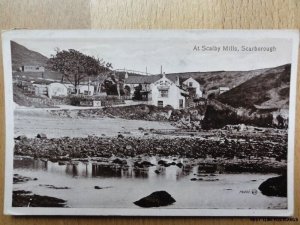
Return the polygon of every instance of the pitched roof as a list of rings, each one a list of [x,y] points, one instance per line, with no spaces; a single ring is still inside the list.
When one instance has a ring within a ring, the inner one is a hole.
[[[156,75],[129,75],[129,76],[125,81],[126,84],[149,84],[153,83],[162,78],[162,75],[160,74]],[[177,79],[177,77],[170,74],[166,74],[166,78],[175,83]]]
[[[150,76],[144,75],[130,75],[125,81],[126,84],[150,84],[160,79],[161,77],[161,75],[148,75]]]

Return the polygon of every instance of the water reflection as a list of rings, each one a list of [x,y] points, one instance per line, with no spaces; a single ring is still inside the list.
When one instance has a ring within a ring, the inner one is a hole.
[[[78,176],[79,174],[78,167],[77,165],[67,164],[66,167],[65,172],[70,175],[74,176]],[[85,171],[85,174],[87,174],[87,171]]]
[[[30,158],[21,158],[19,159],[15,159],[14,162],[14,168],[17,169],[25,169],[42,170],[47,170],[48,168],[48,164],[46,160],[37,160]]]
[[[92,164],[92,176],[94,177],[98,176],[103,177],[122,177],[122,169],[118,166],[110,165]]]
[[[170,180],[179,180],[193,173],[198,173],[198,166],[187,165],[180,167],[176,165],[172,165],[164,166],[157,164],[158,159],[154,158],[147,159],[154,165],[150,166],[138,167],[134,166],[133,160],[129,161],[127,165],[121,165],[113,163],[103,162],[82,162],[78,161],[74,162],[54,162],[38,159],[26,159],[18,158],[14,160],[14,168],[17,169],[42,170],[55,174],[56,173],[69,176],[76,177],[86,177],[91,178],[95,177],[114,178],[127,178],[150,179],[157,179],[162,178]]]

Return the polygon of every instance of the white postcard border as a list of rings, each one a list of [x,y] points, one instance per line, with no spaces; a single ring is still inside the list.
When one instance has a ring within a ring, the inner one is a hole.
[[[297,66],[298,60],[299,30],[32,30],[15,30],[13,31],[7,31],[2,33],[4,72],[5,110],[5,183],[4,209],[4,213],[11,215],[64,215],[85,216],[89,215],[102,216],[212,216],[216,217],[229,216],[242,216],[253,217],[264,216],[281,217],[292,216],[294,211],[294,158],[296,102]],[[269,38],[284,38],[289,39],[293,42],[292,47],[292,52],[289,113],[288,150],[288,209],[284,210],[237,209],[185,209],[153,208],[147,209],[121,208],[34,208],[12,207],[13,173],[14,124],[12,77],[11,56],[10,41],[14,39],[27,39],[31,40],[47,38],[72,39],[88,39],[108,37],[139,37],[174,38],[178,37],[183,38],[187,33],[189,39],[195,38],[197,41],[200,38],[250,38],[254,39]]]

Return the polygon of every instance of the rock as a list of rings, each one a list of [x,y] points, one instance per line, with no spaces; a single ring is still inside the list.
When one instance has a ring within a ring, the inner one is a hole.
[[[64,161],[58,161],[58,165],[62,165],[60,166],[65,165],[68,163]]]
[[[33,194],[30,192],[21,190],[19,191],[13,191],[12,202],[12,206],[15,207],[68,207],[66,206],[66,202],[65,200],[53,197],[36,195],[37,194]]]
[[[59,187],[52,185],[44,184],[46,185],[40,184],[39,186],[48,188],[53,189],[70,189],[70,187]]]
[[[196,181],[198,179],[196,178],[191,178],[191,181]]]
[[[157,174],[160,174],[160,171],[158,170],[153,171]]]
[[[135,167],[142,168],[146,167],[155,166],[153,164],[147,161],[142,161],[144,162],[135,162],[134,165]]]
[[[175,202],[176,202],[174,198],[168,193],[165,191],[156,191],[158,192],[154,192],[148,196],[145,197],[133,203],[138,206],[147,208],[150,207],[155,207],[166,206],[174,203]]]
[[[144,131],[144,128],[140,127],[139,126],[138,130],[143,131]]]
[[[240,131],[245,131],[246,129],[246,128],[245,124],[239,124],[237,130]]]
[[[22,183],[23,183],[34,180],[35,182],[37,179],[38,178],[33,178],[35,179],[28,177],[22,176],[18,174],[14,174],[13,179],[13,184]]]
[[[102,188],[98,186],[94,186],[94,189],[102,189]]]
[[[183,166],[184,165],[180,162],[176,164],[179,168],[182,168]]]
[[[21,135],[17,137],[16,136],[15,140],[24,140],[28,138],[24,135]]]
[[[213,182],[214,181],[219,181],[219,179],[206,179],[205,181]]]
[[[47,139],[47,138],[46,134],[42,133],[39,133],[39,135],[38,133],[36,137],[42,139]]]
[[[113,160],[112,163],[121,164],[127,164],[127,161],[126,160],[122,160],[118,158],[117,158]]]
[[[287,176],[285,175],[280,176],[271,178],[270,178],[265,181],[260,185],[258,189],[265,195],[268,196],[287,197]]]
[[[167,164],[167,162],[163,160],[159,160],[158,163],[159,165],[163,165],[163,166]]]
[[[118,134],[118,138],[123,138],[125,137],[121,134]]]

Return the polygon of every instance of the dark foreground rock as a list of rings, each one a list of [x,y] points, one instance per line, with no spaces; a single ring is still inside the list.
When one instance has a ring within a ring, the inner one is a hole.
[[[154,192],[148,196],[145,197],[133,203],[138,206],[147,208],[150,207],[155,207],[166,206],[174,203],[175,202],[176,202],[174,198],[168,193],[165,191],[156,191],[158,192]]]
[[[262,193],[263,194],[268,196],[287,197],[287,176],[283,175],[285,176],[281,176],[270,178],[263,182],[259,187],[259,189]]]
[[[30,193],[32,192],[25,191],[19,190],[21,191],[13,191],[13,197],[12,206],[15,207],[66,207],[66,201],[58,198],[46,196],[42,196],[34,194]]]

